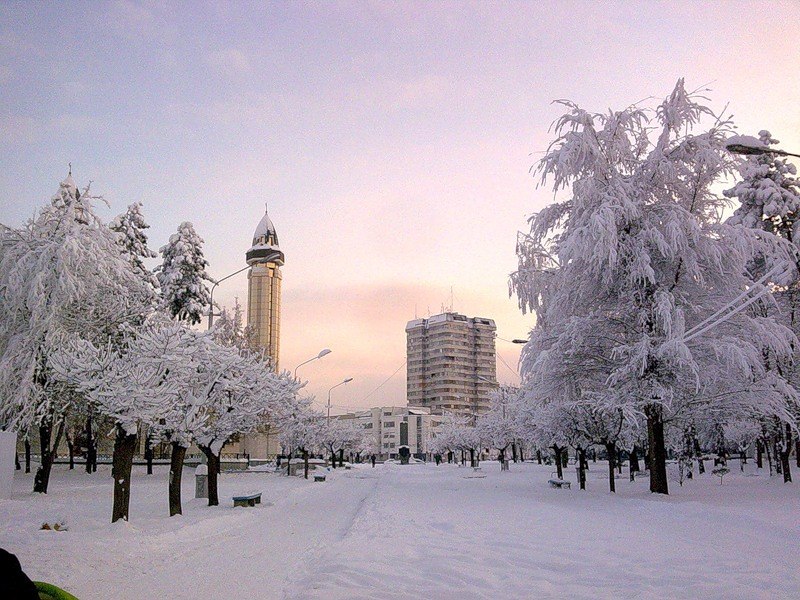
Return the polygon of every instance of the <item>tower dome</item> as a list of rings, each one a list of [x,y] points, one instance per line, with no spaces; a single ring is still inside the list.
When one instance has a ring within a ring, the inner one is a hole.
[[[258,225],[253,235],[253,240],[251,248],[246,252],[246,261],[249,266],[258,263],[274,262],[281,267],[284,263],[284,254],[280,249],[277,234],[274,225],[270,219],[265,204],[265,213]]]

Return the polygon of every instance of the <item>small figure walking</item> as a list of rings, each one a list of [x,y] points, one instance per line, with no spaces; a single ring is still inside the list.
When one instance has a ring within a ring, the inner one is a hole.
[[[374,454],[372,454],[371,457],[371,462],[372,468],[374,468],[376,463],[376,458]]]

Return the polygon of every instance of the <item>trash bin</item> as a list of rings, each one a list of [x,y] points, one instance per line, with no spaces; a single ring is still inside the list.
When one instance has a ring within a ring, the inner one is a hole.
[[[195,498],[208,498],[208,470],[207,465],[201,464],[196,467],[195,474],[195,480],[196,484],[195,493]]]

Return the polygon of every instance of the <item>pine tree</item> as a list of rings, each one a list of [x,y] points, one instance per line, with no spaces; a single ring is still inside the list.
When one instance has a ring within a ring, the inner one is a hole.
[[[145,266],[144,260],[158,257],[156,253],[147,246],[148,237],[143,231],[149,228],[141,213],[142,204],[137,202],[129,205],[125,213],[116,217],[109,225],[110,229],[118,234],[118,244],[123,254],[130,262],[135,273],[144,280],[154,296],[158,287],[158,281],[152,271]]]
[[[168,243],[160,249],[163,261],[156,269],[157,278],[161,288],[162,301],[165,308],[173,318],[186,321],[190,324],[197,324],[210,306],[210,294],[205,282],[214,282],[205,271],[208,264],[204,258],[202,249],[203,241],[196,233],[192,224],[184,221],[179,227],[177,233],[171,236]]]

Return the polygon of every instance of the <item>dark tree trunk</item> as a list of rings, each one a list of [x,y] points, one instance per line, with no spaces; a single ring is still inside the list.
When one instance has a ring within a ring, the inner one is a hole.
[[[524,457],[524,449],[522,445],[520,445],[519,450],[519,460],[522,462],[524,462],[525,458]]]
[[[339,450],[339,466],[342,467],[343,467],[344,457],[344,450],[343,448]]]
[[[790,426],[788,423],[784,425],[784,441],[781,448],[780,455],[784,484],[792,481],[790,462],[790,456],[792,449],[792,441],[793,434]]]
[[[25,455],[25,473],[27,474],[31,472],[31,447],[29,439],[28,439],[27,434],[24,441]]]
[[[21,462],[20,464],[18,453],[15,447],[15,470],[21,470]]]
[[[336,452],[333,450],[331,450],[331,465],[333,469],[336,469]]]
[[[65,438],[67,443],[69,456],[69,470],[74,470],[74,445],[71,437],[69,434],[68,430],[65,429]]]
[[[512,453],[512,460],[515,464],[517,461],[517,448],[516,443],[512,443],[511,447]]]
[[[304,478],[308,480],[309,468],[309,454],[307,450],[303,449],[304,469]]]
[[[563,469],[562,465],[561,456],[562,449],[557,445],[553,445],[552,448],[554,452],[555,456],[555,462],[557,469],[557,477],[559,480],[563,480]]]
[[[773,451],[773,455],[775,458],[775,470],[776,474],[782,474],[782,466],[781,453],[779,449],[779,446],[777,438],[774,440]]]
[[[475,468],[476,464],[475,453],[475,449],[470,447],[469,451],[470,457],[470,466]]]
[[[609,488],[610,492],[615,493],[615,470],[617,453],[616,450],[616,444],[612,442],[604,443],[608,457],[608,468]]]
[[[756,464],[758,469],[763,469],[763,445],[761,441],[757,439],[756,444]]]
[[[705,468],[703,458],[702,450],[700,446],[699,441],[695,438],[693,442],[694,446],[694,449],[698,465],[698,470],[701,475],[705,473]]]
[[[208,469],[208,506],[215,506],[219,505],[218,488],[218,477],[220,470],[220,460],[219,455],[212,452],[210,447],[200,446],[199,447],[206,457]]]
[[[447,455],[448,457],[448,464],[451,464],[453,461],[453,453],[452,451],[448,451]]]
[[[652,493],[669,494],[666,467],[666,454],[662,410],[659,406],[651,405],[646,408],[648,435],[648,444],[650,452],[650,490]]]
[[[595,463],[597,462],[597,454],[596,449],[593,448],[592,451],[592,462]]]
[[[770,451],[770,447],[769,440],[765,440],[764,445],[768,464],[770,477],[773,475],[773,464],[772,457]]]
[[[634,445],[630,453],[629,460],[629,471],[630,481],[635,481],[635,473],[639,471],[639,465],[637,449],[636,445]]]
[[[149,432],[145,440],[145,449],[144,453],[147,467],[147,474],[152,476],[153,472],[153,453],[152,442]]]
[[[540,466],[542,463],[542,461],[541,450],[537,449],[536,452],[537,462]]]
[[[563,448],[561,453],[562,467],[566,468],[568,465],[568,452],[567,448]]]
[[[183,467],[186,451],[186,447],[172,441],[171,448],[169,483],[169,508],[170,516],[178,515],[182,514],[181,487]]]
[[[47,493],[52,466],[57,454],[57,450],[64,428],[64,421],[60,420],[56,427],[56,434],[51,447],[52,429],[50,424],[39,426],[40,442],[40,464],[35,475],[33,491],[37,493]]]
[[[587,463],[585,450],[582,448],[578,448],[577,451],[578,473],[579,485],[581,490],[586,490],[586,469]]]
[[[128,520],[129,516],[130,493],[132,464],[136,446],[136,434],[127,434],[121,426],[117,424],[113,455],[112,475],[114,479],[113,498],[112,523],[121,519]]]

